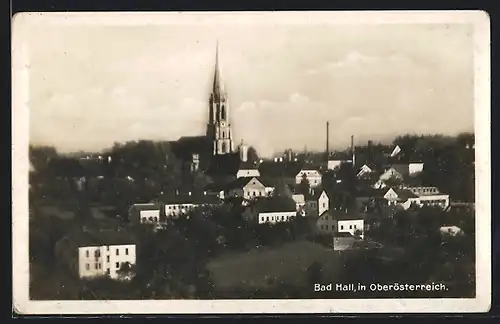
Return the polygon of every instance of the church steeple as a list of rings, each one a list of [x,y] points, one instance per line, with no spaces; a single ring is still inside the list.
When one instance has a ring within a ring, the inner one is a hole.
[[[216,46],[215,65],[214,70],[213,89],[212,88],[213,93],[216,97],[220,97],[221,91],[220,81],[219,62],[219,57],[218,59],[219,53],[219,49],[218,42],[217,40]]]
[[[232,135],[231,126],[229,122],[229,108],[227,100],[227,96],[221,85],[219,65],[219,51],[218,40],[216,46],[215,61],[212,93],[210,94],[209,109],[209,122],[207,126],[207,135],[213,140],[213,151],[214,155],[220,155],[234,152],[234,147],[232,139]]]

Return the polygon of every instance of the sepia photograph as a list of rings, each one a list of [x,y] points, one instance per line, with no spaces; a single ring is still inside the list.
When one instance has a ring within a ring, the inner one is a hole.
[[[167,12],[23,13],[14,15],[12,26],[13,164],[13,310],[20,314],[304,313],[487,312],[491,302],[490,66],[490,29],[488,14],[479,11],[305,12]]]

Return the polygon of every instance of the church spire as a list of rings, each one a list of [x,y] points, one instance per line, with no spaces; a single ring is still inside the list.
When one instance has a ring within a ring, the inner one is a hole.
[[[218,59],[219,46],[218,45],[218,41],[217,39],[216,47],[215,66],[214,72],[213,89],[213,93],[218,96],[219,96],[221,91],[220,80],[219,64]]]

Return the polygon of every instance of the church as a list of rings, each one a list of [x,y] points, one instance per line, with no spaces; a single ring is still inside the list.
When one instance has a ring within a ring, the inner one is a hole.
[[[227,94],[222,86],[219,68],[219,61],[218,44],[216,48],[212,88],[208,100],[208,120],[206,128],[206,132],[204,136],[200,136],[182,137],[171,144],[175,155],[182,160],[189,172],[201,171],[210,176],[216,176],[235,175],[239,168],[241,160],[241,155],[246,155],[246,146],[242,145],[238,148],[235,147],[230,119],[230,107]]]

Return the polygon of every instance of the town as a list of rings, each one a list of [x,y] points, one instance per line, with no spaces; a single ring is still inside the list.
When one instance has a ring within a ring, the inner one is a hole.
[[[48,146],[30,146],[29,194],[30,204],[30,295],[32,299],[192,299],[247,298],[362,298],[390,296],[370,291],[315,291],[314,286],[322,284],[362,285],[393,283],[419,285],[442,283],[448,289],[432,292],[399,292],[399,297],[472,297],[475,291],[475,193],[475,156],[474,133],[462,133],[455,136],[402,134],[389,143],[355,142],[355,134],[345,134],[352,142],[348,148],[331,150],[329,121],[325,120],[323,134],[317,140],[325,144],[325,151],[283,149],[272,157],[262,157],[250,143],[234,144],[228,96],[221,85],[217,53],[212,88],[208,102],[208,121],[205,136],[182,137],[175,141],[157,141],[143,140],[121,143],[101,152],[63,154]]]

